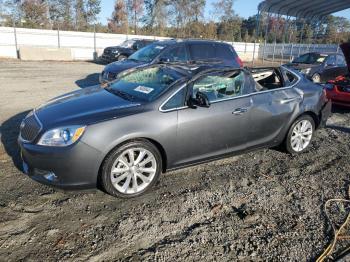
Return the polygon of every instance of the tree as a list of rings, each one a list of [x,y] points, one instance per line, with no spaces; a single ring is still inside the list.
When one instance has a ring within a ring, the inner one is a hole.
[[[114,12],[113,10],[112,16],[108,23],[108,28],[113,32],[121,33],[125,33],[127,30],[128,23],[127,19],[128,19],[127,15],[127,11],[125,3],[123,0],[116,0],[114,7]]]
[[[53,28],[59,28],[65,30],[71,30],[73,27],[73,21],[72,4],[72,0],[49,0],[49,10],[50,18],[52,25]]]
[[[100,7],[101,1],[99,0],[87,0],[86,5],[85,18],[86,16],[86,23],[89,24],[96,23],[98,14],[101,12],[101,5]]]
[[[140,20],[144,10],[144,1],[142,0],[129,0],[128,3],[128,8],[130,15],[131,19],[132,17],[132,22],[134,29],[134,34],[137,34],[137,30],[138,24]]]
[[[146,14],[143,20],[145,24],[145,27],[151,30],[151,31],[155,31],[158,32],[158,35],[162,36],[164,35],[164,31],[167,25],[168,7],[169,4],[167,0],[145,0],[144,2]]]
[[[44,1],[40,0],[24,0],[21,4],[21,9],[23,14],[23,18],[25,22],[25,27],[35,28],[46,27],[46,29],[49,25],[48,12],[48,6]]]

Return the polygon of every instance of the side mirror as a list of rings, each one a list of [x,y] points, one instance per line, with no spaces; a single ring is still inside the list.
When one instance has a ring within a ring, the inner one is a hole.
[[[196,95],[196,96],[195,100],[197,105],[201,107],[204,107],[209,108],[210,106],[210,102],[206,94],[203,93],[198,91]]]
[[[138,49],[136,44],[133,44],[132,47],[133,50],[138,50]]]

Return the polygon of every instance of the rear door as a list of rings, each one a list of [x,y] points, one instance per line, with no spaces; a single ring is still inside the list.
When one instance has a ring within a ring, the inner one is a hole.
[[[219,58],[216,58],[215,43],[213,42],[193,42],[188,44],[191,60],[197,61],[200,60],[216,60]]]
[[[270,145],[277,142],[283,129],[285,129],[289,119],[292,117],[299,104],[302,100],[300,93],[298,93],[296,89],[292,87],[298,80],[296,76],[285,70],[280,71],[276,71],[276,81],[280,81],[281,87],[257,92],[252,95],[251,122],[251,127],[247,144],[247,148]]]
[[[188,107],[178,111],[177,147],[178,155],[176,164],[179,165],[216,157],[234,151],[244,150],[246,147],[246,138],[250,128],[250,119],[251,99],[247,93],[245,72],[241,70],[237,70],[231,74],[215,73],[204,75],[188,87],[188,97],[195,97],[196,92],[201,92],[207,95],[211,104],[209,108],[199,107],[192,108]]]
[[[322,81],[325,82],[329,80],[333,79],[338,76],[342,74],[342,66],[340,66],[337,62],[337,56],[335,55],[329,55],[326,60],[325,63],[325,67],[321,77]]]

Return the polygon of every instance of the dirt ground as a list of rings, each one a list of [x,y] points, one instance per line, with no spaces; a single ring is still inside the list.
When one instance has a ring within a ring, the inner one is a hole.
[[[21,172],[16,140],[20,122],[28,110],[57,95],[96,83],[98,74],[104,66],[86,62],[28,62],[0,61],[0,116],[1,130],[0,165],[0,261],[116,261],[199,261],[230,261],[234,260],[251,261],[313,261],[331,240],[331,228],[323,210],[324,201],[331,198],[347,198],[347,189],[350,183],[350,111],[336,108],[325,129],[318,131],[309,151],[299,156],[293,156],[271,149],[267,149],[164,174],[154,189],[144,196],[130,200],[116,199],[98,190],[66,192],[48,187],[33,181]]]

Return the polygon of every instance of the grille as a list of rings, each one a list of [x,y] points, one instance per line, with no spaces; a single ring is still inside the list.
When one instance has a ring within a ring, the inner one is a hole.
[[[30,142],[34,140],[37,136],[39,133],[41,129],[41,125],[40,124],[36,118],[34,114],[33,114],[25,118],[21,124],[20,131],[20,135],[22,139]]]

